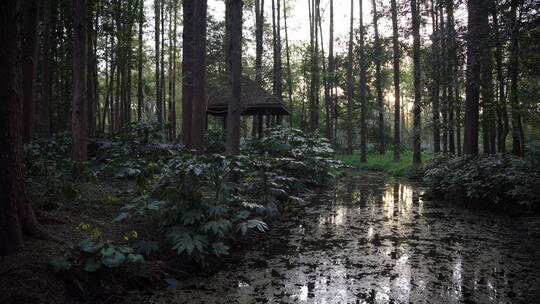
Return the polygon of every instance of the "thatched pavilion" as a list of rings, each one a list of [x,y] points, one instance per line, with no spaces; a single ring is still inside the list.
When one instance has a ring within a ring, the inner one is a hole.
[[[243,77],[241,91],[242,110],[241,115],[258,116],[258,132],[259,138],[262,136],[263,116],[277,116],[279,122],[282,115],[291,115],[287,108],[279,98],[269,93],[261,87],[256,82]],[[228,102],[232,97],[231,86],[226,82],[208,95],[207,114],[223,118],[223,126],[226,127],[227,114],[228,110]]]

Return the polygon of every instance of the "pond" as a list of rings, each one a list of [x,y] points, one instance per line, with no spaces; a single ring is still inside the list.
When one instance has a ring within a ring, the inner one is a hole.
[[[530,290],[537,290],[540,283],[540,236],[538,221],[505,217],[497,214],[469,210],[440,202],[423,201],[421,188],[403,182],[363,177],[349,177],[341,180],[336,188],[305,206],[299,206],[275,226],[268,238],[244,254],[238,263],[223,266],[222,270],[208,277],[195,277],[182,282],[165,294],[155,295],[155,302],[168,298],[169,302],[185,303],[421,303],[519,303],[531,301]]]

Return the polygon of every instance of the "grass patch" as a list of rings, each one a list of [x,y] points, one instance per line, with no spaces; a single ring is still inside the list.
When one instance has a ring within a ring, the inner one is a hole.
[[[355,150],[353,154],[349,155],[340,153],[336,155],[336,159],[341,161],[346,165],[356,169],[380,172],[384,172],[396,176],[401,176],[414,177],[418,176],[418,171],[413,168],[412,161],[413,156],[411,151],[406,151],[401,154],[401,158],[399,162],[395,162],[393,159],[393,152],[390,151],[385,154],[373,153],[368,153],[366,163],[360,163],[360,150]],[[432,158],[432,153],[422,153],[422,161],[424,163]]]

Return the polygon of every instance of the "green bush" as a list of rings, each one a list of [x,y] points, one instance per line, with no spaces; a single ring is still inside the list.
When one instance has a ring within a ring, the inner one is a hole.
[[[537,157],[520,159],[505,155],[474,157],[461,157],[455,158],[438,154],[425,168],[424,180],[429,188],[429,194],[440,197],[445,200],[469,203],[476,202],[492,204],[503,207],[516,204],[530,208],[537,209],[540,204],[540,169]]]

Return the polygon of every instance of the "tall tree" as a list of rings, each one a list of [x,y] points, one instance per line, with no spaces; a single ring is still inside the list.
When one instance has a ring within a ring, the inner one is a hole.
[[[401,140],[400,139],[400,70],[399,66],[400,60],[400,53],[398,35],[397,12],[397,7],[396,0],[391,0],[392,29],[393,31],[392,39],[393,45],[393,69],[394,91],[394,161],[399,161],[401,156],[400,147]]]
[[[373,17],[374,35],[374,50],[375,72],[375,81],[377,100],[377,109],[378,115],[377,124],[377,128],[378,150],[380,154],[385,154],[384,127],[384,110],[383,95],[382,86],[381,71],[382,51],[381,44],[379,36],[378,27],[378,21],[379,17],[377,9],[377,4],[376,0],[372,0]]]
[[[492,12],[493,22],[495,30],[494,29],[495,48],[496,76],[498,85],[497,106],[497,117],[498,153],[506,153],[506,140],[509,130],[509,123],[506,100],[505,87],[506,85],[503,70],[503,48],[500,33],[498,18],[499,10],[497,5],[498,1],[494,1]]]
[[[467,47],[467,67],[465,111],[464,126],[464,132],[463,153],[467,155],[478,155],[478,130],[479,108],[480,82],[481,54],[482,48],[484,19],[486,10],[485,1],[481,0],[468,0],[467,4],[468,18]]]
[[[182,138],[184,147],[188,149],[192,149],[192,119],[193,89],[193,70],[194,42],[193,38],[194,32],[193,24],[194,0],[183,0],[183,20],[182,57]]]
[[[87,104],[87,47],[88,40],[87,29],[88,6],[86,0],[74,0],[73,14],[73,93],[72,116],[72,139],[73,137],[72,154],[73,160],[80,162],[86,161],[87,157],[87,118],[86,114]]]
[[[439,65],[440,61],[439,50],[439,23],[438,21],[439,17],[436,9],[435,8],[435,0],[432,0],[430,4],[431,6],[432,28],[432,68],[431,72],[432,76],[431,87],[431,100],[432,108],[433,130],[433,145],[434,153],[438,153],[441,151],[440,146],[440,107],[439,100],[440,78]]]
[[[0,2],[0,41],[0,66],[2,66],[2,73],[0,73],[0,100],[4,101],[0,111],[0,152],[0,160],[2,167],[0,174],[0,222],[0,256],[10,254],[23,249],[23,233],[36,237],[49,239],[51,238],[41,227],[37,221],[31,206],[25,193],[25,182],[23,174],[23,164],[22,131],[21,127],[23,106],[22,91],[22,58],[20,53],[21,43],[21,1],[11,0],[5,0]]]
[[[239,155],[240,151],[240,129],[242,101],[241,100],[241,84],[242,62],[242,14],[243,0],[227,0],[227,2],[230,24],[229,42],[228,43],[230,57],[228,59],[230,75],[230,81],[232,96],[228,103],[226,152],[230,155]]]
[[[353,57],[353,15],[354,9],[353,0],[351,0],[350,5],[350,28],[349,32],[348,53],[347,78],[347,154],[353,154],[353,129],[352,122],[353,100],[353,79],[352,75]]]
[[[52,43],[54,26],[53,21],[52,6],[56,9],[57,1],[45,0],[43,2],[43,40],[42,63],[42,76],[41,107],[39,121],[39,130],[41,136],[47,138],[51,136],[51,104],[52,82],[51,71],[54,59],[53,54],[53,47],[55,47]]]
[[[256,47],[255,76],[255,80],[258,85],[262,87],[263,83],[262,57],[263,51],[263,36],[264,14],[264,0],[255,0],[255,19],[256,27],[255,31]],[[262,116],[254,116],[252,128],[252,137],[256,137],[257,133],[259,129],[260,120],[262,120]],[[287,32],[287,28],[285,26],[286,34],[286,47],[288,52]]]
[[[171,130],[171,135],[172,139],[176,139],[176,131],[177,127],[176,120],[177,115],[176,112],[176,86],[177,64],[177,32],[178,10],[178,0],[173,0],[174,5],[173,6],[174,13],[173,14],[173,31],[172,40],[173,38],[172,47],[172,61],[171,98],[170,114]]]
[[[193,83],[192,126],[192,147],[196,150],[197,154],[204,154],[204,135],[206,124],[206,115],[205,111],[206,103],[206,43],[207,21],[207,0],[198,0],[194,3],[193,26],[193,41],[194,49],[193,56],[192,79]]]
[[[485,34],[485,46],[481,53],[481,70],[480,75],[482,115],[482,142],[484,154],[492,154],[496,153],[495,140],[496,142],[494,93],[493,80],[493,70],[494,66],[493,61],[492,42],[490,34],[492,30],[489,24],[488,17],[488,12],[483,19],[483,26]],[[485,0],[487,5],[491,6],[491,0]]]
[[[413,72],[414,94],[413,117],[413,165],[418,167],[421,163],[421,77],[420,54],[420,22],[421,20],[416,0],[411,0],[412,29],[413,35]]]
[[[326,108],[325,125],[325,135],[333,144],[334,140],[334,136],[332,118],[333,106],[333,90],[335,75],[334,42],[334,7],[333,0],[330,0],[330,9],[329,16],[330,14],[329,27],[329,40],[328,67],[326,75],[325,92],[325,104]]]
[[[287,76],[287,90],[289,102],[289,108],[290,112],[289,119],[289,124],[292,128],[293,125],[294,107],[292,96],[293,96],[292,79],[290,56],[289,41],[288,37],[287,14],[286,0],[283,0],[283,11],[284,21],[285,43],[286,60]]]
[[[37,49],[38,24],[40,1],[23,1],[23,19],[24,23],[23,28],[23,43],[22,47],[23,55],[23,101],[23,142],[27,143],[31,140],[33,135],[34,115],[34,103],[33,101],[35,96],[34,87],[37,71]]]
[[[155,32],[155,37],[154,35],[155,43],[155,78],[156,86],[155,84],[156,96],[156,113],[158,124],[163,122],[161,94],[160,63],[160,17],[161,13],[160,4],[161,0],[154,0],[154,10]]]
[[[360,161],[365,163],[367,160],[367,124],[366,120],[367,114],[367,105],[366,92],[367,88],[366,75],[366,62],[364,44],[364,37],[365,37],[363,21],[363,0],[359,0],[359,19],[360,29],[359,27],[360,35],[359,49],[360,55],[359,54],[360,62],[360,101],[361,105],[360,128]]]
[[[142,112],[144,95],[143,88],[143,31],[145,19],[144,16],[144,0],[139,0],[139,9],[138,32],[138,46],[137,57],[138,63],[137,86],[137,120],[139,123],[142,119]]]
[[[275,4],[275,0],[272,0],[272,7],[273,11],[272,15],[273,21],[273,41],[274,49],[273,72],[273,94],[281,100],[283,95],[282,90],[282,56],[281,33],[280,19],[281,13],[281,0],[277,0]],[[277,118],[277,123],[281,125],[281,118],[279,115]]]
[[[311,25],[310,29],[311,39],[311,72],[310,95],[310,132],[316,133],[318,126],[318,117],[319,83],[319,68],[318,59],[319,55],[318,48],[318,16],[317,12],[319,8],[319,4],[320,0],[312,0],[311,5]]]
[[[511,40],[509,69],[510,79],[509,98],[511,110],[512,142],[512,154],[516,156],[523,156],[524,152],[523,134],[521,119],[520,104],[518,94],[518,81],[519,59],[519,42],[518,42],[521,14],[517,12],[518,10],[519,0],[511,0]]]
[[[456,110],[456,105],[455,92],[457,89],[457,68],[458,60],[457,56],[456,35],[454,16],[454,4],[452,0],[446,0],[447,22],[447,31],[446,35],[448,52],[448,61],[446,66],[447,70],[446,74],[448,89],[448,100],[447,98],[448,106],[448,135],[449,139],[448,146],[450,153],[455,154],[456,152],[454,131],[456,127],[456,122],[454,114]]]

